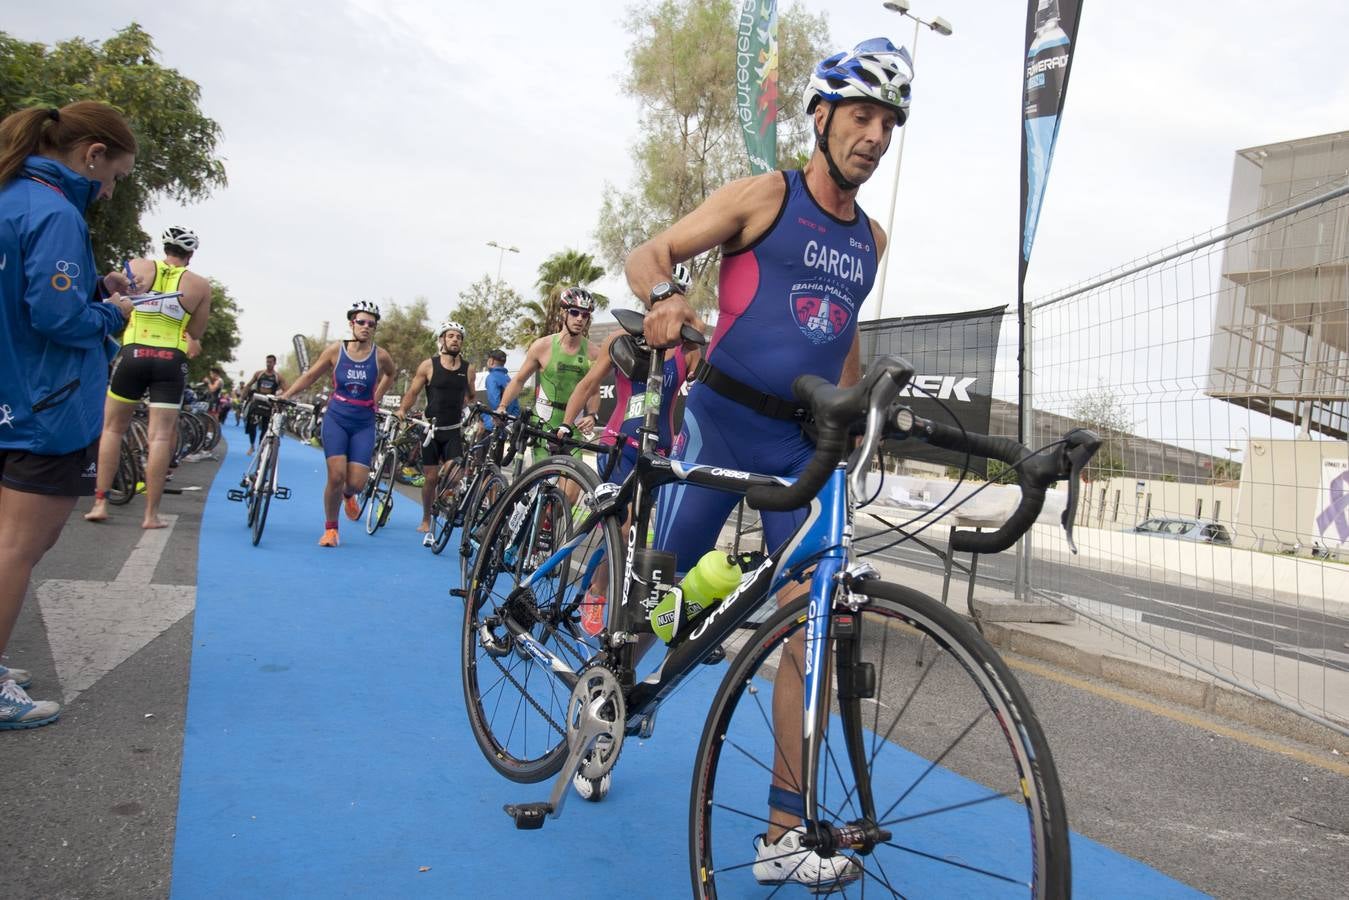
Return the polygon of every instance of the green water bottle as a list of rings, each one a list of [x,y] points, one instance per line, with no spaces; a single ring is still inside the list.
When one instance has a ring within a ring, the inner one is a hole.
[[[709,608],[726,597],[740,582],[742,571],[733,557],[723,552],[710,551],[701,558],[680,583],[670,590],[650,614],[649,620],[656,635],[667,644],[687,629],[689,625]]]

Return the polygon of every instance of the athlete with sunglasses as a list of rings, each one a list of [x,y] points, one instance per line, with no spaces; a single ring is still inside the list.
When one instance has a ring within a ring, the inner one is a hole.
[[[554,431],[564,423],[564,412],[575,389],[591,368],[588,340],[585,336],[595,304],[594,296],[583,287],[574,287],[563,291],[559,299],[563,312],[562,329],[555,334],[540,338],[532,343],[521,366],[503,392],[496,411],[504,412],[507,406],[518,397],[526,381],[535,373],[539,374],[534,406],[534,413],[544,420],[548,430]],[[596,422],[597,398],[586,398],[574,424],[578,430],[588,433]],[[549,454],[546,447],[536,447],[534,451],[535,462]],[[581,451],[577,450],[572,453],[579,457]]]
[[[281,396],[289,400],[328,373],[333,375],[333,387],[323,421],[321,436],[327,467],[327,481],[324,493],[325,526],[319,546],[338,547],[338,508],[344,499],[348,518],[355,520],[360,516],[355,498],[368,479],[376,435],[376,410],[384,394],[395,378],[396,370],[390,354],[374,344],[374,333],[380,319],[379,307],[373,302],[361,300],[354,302],[347,313],[352,336],[326,347],[314,364]]]

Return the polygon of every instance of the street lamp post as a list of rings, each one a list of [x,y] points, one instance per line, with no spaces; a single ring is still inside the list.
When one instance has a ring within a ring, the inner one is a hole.
[[[905,125],[900,130],[900,139],[896,152],[895,176],[892,188],[891,202],[886,224],[887,246],[885,253],[879,264],[880,272],[876,291],[878,299],[878,312],[884,314],[884,296],[890,249],[894,244],[893,235],[893,225],[897,202],[897,194],[905,140],[909,126]],[[911,13],[908,0],[885,0],[882,5],[886,9],[913,20],[914,24],[914,33],[910,48],[910,61],[914,65],[916,75],[916,53],[921,25],[941,35],[946,36],[953,34],[953,28],[947,20],[941,17],[937,17],[930,21],[919,18]]]
[[[486,245],[499,250],[499,258],[497,275],[496,279],[499,292],[499,283],[501,279],[502,266],[505,252],[520,253],[519,248],[514,246],[505,246],[494,241],[486,241]]]

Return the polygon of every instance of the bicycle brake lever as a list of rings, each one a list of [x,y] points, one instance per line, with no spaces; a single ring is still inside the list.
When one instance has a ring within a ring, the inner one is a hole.
[[[1086,466],[1101,446],[1102,440],[1095,433],[1085,429],[1075,429],[1065,436],[1065,446],[1061,452],[1063,460],[1067,462],[1068,472],[1061,472],[1068,480],[1068,492],[1067,501],[1061,520],[1071,552],[1076,555],[1078,551],[1073,536],[1073,529],[1080,490],[1081,475]]]

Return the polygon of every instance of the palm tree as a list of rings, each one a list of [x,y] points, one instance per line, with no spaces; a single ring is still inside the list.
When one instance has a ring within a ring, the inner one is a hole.
[[[592,255],[571,249],[552,254],[540,265],[536,287],[541,297],[537,304],[526,304],[526,314],[544,327],[535,336],[540,336],[558,331],[561,327],[561,314],[558,304],[558,299],[563,290],[574,286],[587,287],[605,275],[605,270],[597,264]],[[605,295],[592,291],[599,309],[607,308],[609,301]],[[537,317],[537,313],[543,313],[542,322]]]

